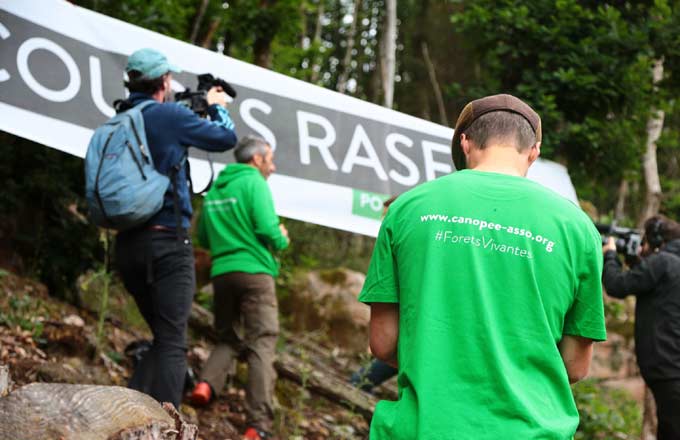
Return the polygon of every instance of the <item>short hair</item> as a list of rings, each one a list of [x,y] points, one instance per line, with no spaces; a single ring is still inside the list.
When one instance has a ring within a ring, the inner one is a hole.
[[[125,87],[132,93],[142,93],[152,95],[162,89],[166,75],[165,74],[153,79],[145,78],[141,72],[134,70],[127,71],[129,80],[125,83]]]
[[[397,199],[398,195],[395,195],[390,197],[383,202],[383,207],[386,209]]]
[[[644,224],[645,235],[648,240],[655,235],[659,235],[662,240],[665,243],[672,240],[680,238],[680,224],[663,215],[656,215],[647,219]]]
[[[518,151],[522,151],[533,146],[536,142],[536,134],[527,120],[522,116],[513,112],[503,111],[495,111],[484,114],[478,118],[467,128],[463,132],[474,145],[480,149],[486,149],[490,140],[505,140],[514,142]]]
[[[238,163],[247,163],[251,161],[256,154],[266,155],[267,147],[270,147],[268,142],[264,139],[260,137],[252,135],[248,135],[241,138],[238,142],[234,150],[234,155]]]

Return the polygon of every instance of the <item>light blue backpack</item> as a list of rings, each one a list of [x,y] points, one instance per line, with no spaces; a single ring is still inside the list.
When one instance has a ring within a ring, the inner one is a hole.
[[[118,114],[96,129],[90,141],[85,159],[86,198],[91,219],[99,226],[119,230],[126,230],[143,224],[162,208],[164,196],[170,184],[170,178],[160,173],[155,169],[152,158],[147,146],[142,110],[156,102],[146,101],[137,106]]]

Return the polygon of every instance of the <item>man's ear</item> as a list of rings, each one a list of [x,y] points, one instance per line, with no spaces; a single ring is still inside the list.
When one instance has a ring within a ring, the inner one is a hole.
[[[166,73],[163,77],[163,92],[166,93],[170,91],[172,87],[170,75]]]
[[[471,148],[472,148],[471,142],[467,137],[465,133],[462,133],[460,137],[460,145],[463,153],[466,158],[469,156]]]
[[[531,164],[537,160],[540,155],[540,151],[541,143],[540,141],[535,143],[535,145],[531,147],[529,154],[528,160],[530,164]]]

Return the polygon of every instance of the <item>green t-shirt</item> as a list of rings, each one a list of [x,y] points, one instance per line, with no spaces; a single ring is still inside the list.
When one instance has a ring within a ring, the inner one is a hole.
[[[398,303],[400,315],[398,348],[399,370],[399,400],[379,402],[371,426],[370,440],[433,439],[479,440],[488,439],[571,439],[580,421],[558,346],[563,335],[575,335],[597,340],[606,339],[601,284],[602,257],[600,236],[590,219],[576,205],[527,178],[470,170],[465,170],[428,182],[400,196],[389,208],[377,240],[360,301]]]

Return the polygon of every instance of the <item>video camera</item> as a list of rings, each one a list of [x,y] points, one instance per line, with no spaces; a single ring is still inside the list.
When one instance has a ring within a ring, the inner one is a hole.
[[[619,227],[615,223],[611,224],[595,224],[602,237],[602,244],[605,245],[609,236],[615,237],[617,253],[622,254],[625,258],[627,263],[636,261],[639,257],[639,250],[642,244],[642,234],[639,230],[631,228]]]
[[[221,87],[226,94],[233,98],[237,97],[237,93],[231,85],[223,79],[215,77],[209,73],[198,75],[198,82],[197,91],[192,91],[189,87],[184,91],[175,94],[175,101],[189,108],[201,117],[206,117],[209,105],[207,101],[207,92],[213,87],[217,86]]]

